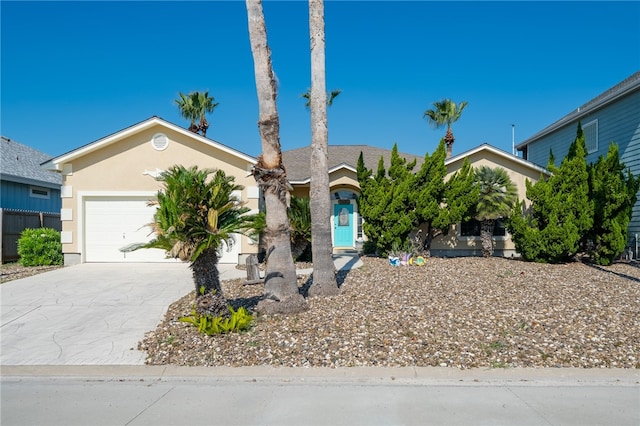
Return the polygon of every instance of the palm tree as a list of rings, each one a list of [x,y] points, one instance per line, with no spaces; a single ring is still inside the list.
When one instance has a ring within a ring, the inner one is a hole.
[[[179,94],[179,99],[174,100],[178,106],[181,116],[190,122],[188,130],[194,133],[198,133],[198,127],[196,123],[197,117],[191,94],[186,95],[181,92]]]
[[[157,237],[144,247],[163,248],[170,257],[191,262],[196,293],[196,306],[200,314],[209,314],[215,316],[223,316],[228,314],[227,303],[220,284],[217,266],[219,251],[224,243],[229,247],[235,243],[234,234],[247,234],[250,230],[252,217],[245,215],[249,210],[233,197],[233,191],[243,190],[242,186],[235,183],[233,176],[228,176],[221,170],[190,168],[175,164],[157,179],[163,183],[163,188],[157,194],[157,201],[150,203],[158,206],[151,225]]]
[[[180,92],[179,95],[179,99],[175,100],[181,113],[182,117],[190,121],[190,125],[189,130],[195,133],[201,132],[202,136],[206,136],[207,131],[209,127],[209,123],[206,119],[206,114],[212,113],[219,103],[216,103],[214,97],[208,95],[208,91],[203,93],[195,91],[186,95]],[[195,121],[199,121],[197,125]]]
[[[292,255],[295,261],[306,251],[312,239],[312,225],[310,203],[309,197],[298,197],[292,196],[290,206],[288,210],[288,214],[291,226],[291,244]]]
[[[447,131],[444,139],[447,149],[447,158],[450,158],[452,154],[452,146],[455,140],[454,136],[451,130],[451,125],[459,119],[464,108],[467,106],[468,102],[464,101],[457,105],[455,102],[449,99],[444,99],[441,101],[437,101],[433,103],[434,109],[426,110],[424,113],[423,118],[428,119],[428,124],[434,128],[439,128],[445,125],[447,126]]]
[[[311,111],[311,132],[312,133],[310,167],[311,172],[310,195],[311,222],[312,239],[313,279],[309,291],[309,296],[330,296],[339,293],[333,259],[333,250],[330,221],[331,213],[331,207],[328,165],[328,139],[327,108],[339,94],[340,90],[334,90],[327,98],[326,85],[325,58],[325,38],[324,5],[323,0],[309,0],[309,19],[311,54],[311,88],[306,99]]]
[[[508,216],[512,210],[513,206],[517,200],[517,191],[516,187],[504,169],[499,167],[493,168],[483,166],[476,170],[476,184],[479,188],[478,203],[476,207],[475,219],[481,222],[481,236],[483,257],[491,257],[493,253],[493,233],[496,220]]]
[[[328,107],[332,106],[332,104],[335,98],[341,93],[341,89],[336,89],[332,91],[327,93],[327,100],[326,102]],[[305,99],[305,107],[310,109],[311,105],[311,89],[309,89],[304,93],[300,96]]]
[[[292,256],[290,242],[290,227],[287,211],[292,188],[287,179],[286,172],[282,163],[281,148],[279,137],[279,118],[276,105],[277,87],[271,61],[270,49],[267,44],[266,27],[261,0],[246,0],[250,41],[254,64],[254,69],[259,107],[259,115],[258,126],[261,138],[262,153],[253,169],[253,174],[264,196],[266,215],[266,229],[264,235],[267,242],[264,298],[259,303],[256,310],[266,313],[291,313],[307,309],[306,302],[299,291],[295,267]]]

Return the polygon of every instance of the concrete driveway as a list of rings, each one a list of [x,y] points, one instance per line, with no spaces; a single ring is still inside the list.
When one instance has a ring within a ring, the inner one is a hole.
[[[193,290],[193,279],[187,263],[87,263],[63,268],[22,279],[0,284],[1,315],[0,342],[0,365],[143,365],[146,354],[137,350],[137,343],[163,319],[169,305]],[[355,254],[334,256],[335,269],[340,270],[359,267],[363,264]],[[230,264],[218,264],[220,280],[246,277],[246,272]],[[311,274],[311,269],[297,272]]]
[[[137,344],[147,332],[153,330],[162,319],[169,305],[192,290],[193,283],[188,265],[181,263],[106,264],[94,263],[67,267],[0,285],[1,309],[1,324],[0,333],[1,365],[144,365],[145,353],[137,350]],[[225,277],[238,272],[232,265],[220,265],[221,275]]]

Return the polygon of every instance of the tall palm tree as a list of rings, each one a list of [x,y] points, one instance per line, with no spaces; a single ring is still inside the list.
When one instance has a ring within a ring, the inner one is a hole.
[[[327,107],[340,92],[335,90],[327,100],[325,62],[325,40],[324,7],[323,0],[309,0],[309,19],[311,54],[311,89],[309,93],[308,103],[311,110],[311,130],[312,136],[310,166],[311,173],[310,192],[310,200],[312,231],[313,280],[309,292],[309,296],[327,296],[334,295],[339,292],[333,260],[333,250],[330,225],[331,207],[328,166],[328,140]]]
[[[478,203],[476,207],[475,219],[480,221],[481,229],[482,251],[484,257],[490,257],[493,253],[493,234],[496,220],[508,216],[512,210],[513,206],[517,201],[517,190],[515,185],[511,180],[505,169],[499,167],[493,168],[483,166],[476,170],[476,184],[479,188]]]
[[[216,103],[214,97],[208,95],[208,91],[203,93],[201,92],[195,91],[186,95],[180,92],[179,95],[179,99],[175,100],[181,113],[182,117],[190,121],[190,125],[189,130],[195,133],[202,133],[202,136],[206,136],[207,131],[209,127],[209,123],[206,119],[206,114],[211,114],[220,103]]]
[[[459,119],[462,112],[469,102],[465,101],[461,102],[458,105],[450,99],[444,99],[441,101],[437,101],[433,103],[434,109],[426,110],[422,117],[427,119],[430,126],[434,128],[439,128],[445,125],[447,126],[447,131],[445,137],[445,142],[447,150],[447,158],[450,158],[452,154],[452,147],[455,140],[454,136],[451,130],[451,125]]]
[[[254,63],[254,69],[259,107],[259,115],[258,126],[261,138],[262,152],[253,170],[253,174],[264,195],[266,215],[266,229],[264,235],[267,242],[264,298],[258,303],[257,310],[266,313],[290,313],[308,309],[306,302],[299,291],[295,267],[292,256],[290,242],[290,227],[287,211],[292,188],[287,179],[286,172],[282,163],[281,147],[279,139],[279,118],[276,104],[277,88],[271,60],[270,50],[267,44],[266,26],[261,0],[246,0],[250,42]]]
[[[245,214],[250,210],[237,201],[231,193],[244,188],[234,182],[234,177],[228,176],[221,170],[190,168],[175,164],[157,179],[163,183],[163,187],[157,194],[157,201],[150,203],[158,206],[151,225],[157,237],[144,247],[165,249],[170,257],[191,262],[196,293],[196,306],[199,313],[220,316],[228,314],[227,303],[220,284],[217,266],[220,250],[224,243],[229,247],[235,243],[234,234],[245,234],[250,232],[251,217]]]
[[[216,103],[214,97],[208,95],[208,91],[203,93],[198,92],[194,92],[193,96],[197,96],[198,100],[196,104],[198,106],[197,110],[199,117],[199,129],[202,133],[202,136],[206,136],[207,131],[209,127],[209,123],[206,119],[206,114],[213,113],[214,109],[220,104]]]
[[[179,94],[179,98],[175,100],[180,112],[181,116],[190,122],[188,130],[194,133],[198,133],[198,126],[196,122],[198,118],[196,113],[191,94],[186,95],[181,92]]]
[[[341,89],[336,89],[329,92],[327,94],[327,100],[326,102],[328,107],[332,106],[332,104],[335,98],[340,94],[341,94]],[[311,105],[311,89],[309,89],[300,96],[305,99],[305,107],[310,109]]]

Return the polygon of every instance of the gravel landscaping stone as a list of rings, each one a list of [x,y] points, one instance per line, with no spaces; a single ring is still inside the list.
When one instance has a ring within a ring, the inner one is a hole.
[[[200,335],[192,325],[177,320],[190,314],[195,295],[191,293],[170,306],[164,320],[139,343],[139,349],[147,352],[146,364],[159,365],[167,364],[191,366],[252,366],[259,365],[305,367],[383,366],[443,366],[463,369],[479,367],[499,368],[526,367],[640,368],[640,269],[636,263],[618,263],[606,268],[577,262],[559,265],[538,264],[503,258],[429,258],[425,266],[391,266],[386,259],[362,257],[363,267],[339,274],[341,293],[333,297],[308,299],[309,311],[294,315],[257,316],[253,326],[248,332],[213,336]],[[242,286],[242,280],[222,282],[225,295],[234,307],[243,306],[251,311],[260,299],[264,286]],[[310,277],[299,277],[301,292],[306,295]]]

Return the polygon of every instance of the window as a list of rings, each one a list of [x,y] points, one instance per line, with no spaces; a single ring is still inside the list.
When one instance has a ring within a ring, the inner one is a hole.
[[[32,187],[34,186],[30,187],[30,197],[37,198],[49,199],[50,197],[50,190],[46,188],[38,187]]]
[[[585,139],[585,143],[587,151],[587,153],[592,153],[598,150],[598,120],[594,120],[588,123],[587,123],[582,127]]]
[[[480,236],[480,231],[481,229],[480,222],[474,219],[469,220],[471,221],[463,222],[461,223],[460,236],[465,237],[473,237]],[[499,218],[495,223],[493,235],[495,237],[502,237],[506,236],[506,229],[504,223]]]

